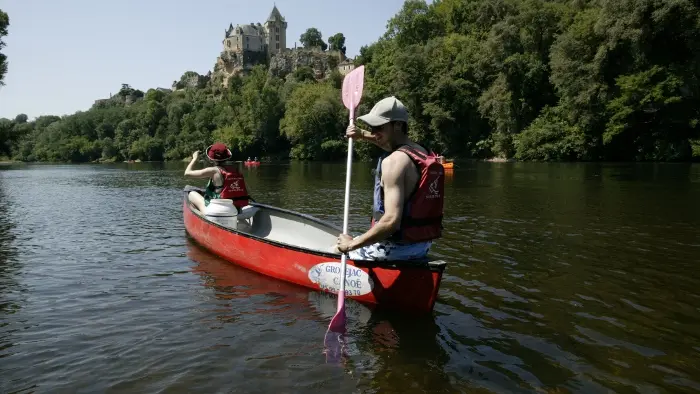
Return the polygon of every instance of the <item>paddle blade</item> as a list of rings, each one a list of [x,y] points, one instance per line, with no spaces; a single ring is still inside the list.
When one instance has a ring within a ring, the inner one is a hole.
[[[342,350],[343,348],[342,337],[346,332],[346,317],[344,299],[339,293],[338,306],[338,310],[332,319],[325,335],[324,341],[326,357],[326,361],[336,363],[340,361],[342,357]]]
[[[345,76],[342,87],[342,100],[346,108],[353,110],[357,107],[362,97],[364,81],[364,65],[356,68]]]
[[[326,356],[326,363],[339,363],[342,359],[344,355],[344,342],[341,334],[329,331],[327,331],[324,342],[325,347],[324,352]]]
[[[345,310],[344,297],[339,297],[338,302],[338,310],[332,319],[329,325],[328,331],[338,333],[345,333],[346,325],[346,315]]]

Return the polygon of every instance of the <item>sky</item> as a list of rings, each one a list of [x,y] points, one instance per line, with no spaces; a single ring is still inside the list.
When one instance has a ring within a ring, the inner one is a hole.
[[[224,31],[230,24],[264,23],[275,4],[287,22],[287,48],[299,44],[299,37],[309,27],[317,27],[325,39],[341,31],[346,37],[347,56],[356,57],[361,46],[374,42],[385,32],[387,23],[402,7],[404,0],[284,0],[249,2],[238,0],[122,0],[116,1],[94,0],[0,0],[0,9],[9,14],[10,24],[2,52],[8,57],[9,69],[0,92],[0,118],[12,118],[21,113],[27,114],[30,120],[43,115],[66,115],[89,109],[95,100],[117,93],[124,82],[145,92],[150,88],[169,88],[186,70],[204,74],[213,69],[217,57],[223,48]]]

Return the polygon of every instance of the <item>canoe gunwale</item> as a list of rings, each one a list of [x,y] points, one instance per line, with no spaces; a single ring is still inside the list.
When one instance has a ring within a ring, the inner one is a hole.
[[[312,255],[334,259],[340,259],[342,255],[339,253],[325,252],[306,248],[269,239],[220,225],[207,219],[199,212],[194,210],[188,199],[188,192],[195,191],[199,193],[204,193],[204,188],[188,185],[183,188],[183,205],[187,207],[192,214],[209,225],[217,227],[229,233],[233,236],[240,236],[277,247]],[[367,268],[400,269],[422,269],[432,271],[443,272],[448,264],[442,260],[432,260],[427,258],[418,260],[383,261],[363,260],[350,260],[355,266]],[[270,205],[259,203],[252,201],[250,205],[262,208],[271,211],[275,211],[302,218],[318,224],[338,231],[338,234],[342,233],[342,229],[334,224],[324,221],[310,215]]]

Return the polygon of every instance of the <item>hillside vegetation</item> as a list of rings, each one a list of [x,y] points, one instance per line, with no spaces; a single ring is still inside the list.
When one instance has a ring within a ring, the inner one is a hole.
[[[411,116],[410,133],[417,141],[448,156],[466,158],[513,158],[523,160],[689,160],[700,157],[700,11],[696,1],[684,0],[600,0],[596,1],[494,0],[441,0],[429,5],[420,0],[409,0],[388,23],[386,33],[376,42],[363,47],[354,62],[366,65],[365,94],[359,112],[368,111],[374,101],[394,94],[408,106]],[[180,160],[218,139],[231,145],[237,158],[273,156],[312,160],[343,159],[346,146],[343,136],[348,114],[340,99],[341,76],[337,72],[317,82],[312,69],[300,67],[284,79],[269,73],[266,65],[259,65],[247,75],[231,78],[224,88],[198,75],[196,84],[171,92],[153,89],[142,92],[125,85],[118,94],[86,111],[63,117],[45,116],[28,122],[26,115],[0,120],[0,155],[26,161]],[[355,144],[360,157],[369,158],[377,152],[364,144]],[[182,76],[192,79],[192,72]]]

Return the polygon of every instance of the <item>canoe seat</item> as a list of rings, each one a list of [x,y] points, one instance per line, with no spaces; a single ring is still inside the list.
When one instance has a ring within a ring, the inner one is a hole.
[[[246,220],[252,218],[260,209],[259,207],[251,206],[252,205],[247,205],[241,209],[241,212],[236,216],[240,220]]]

